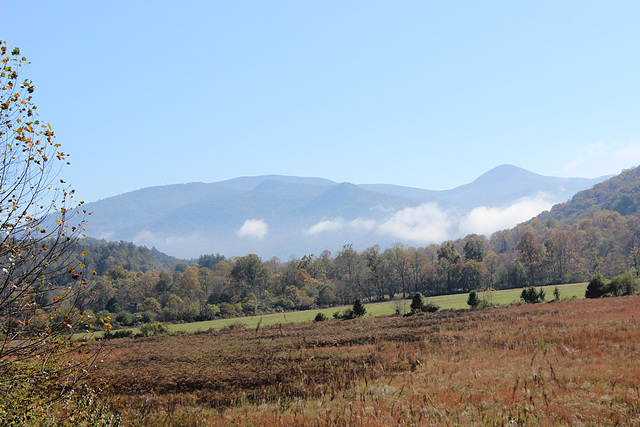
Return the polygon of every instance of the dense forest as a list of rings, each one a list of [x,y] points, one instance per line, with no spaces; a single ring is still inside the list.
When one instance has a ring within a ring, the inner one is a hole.
[[[348,243],[336,255],[326,251],[284,261],[275,257],[265,260],[253,254],[228,258],[219,254],[204,255],[192,260],[178,260],[151,249],[124,242],[117,243],[85,239],[79,245],[87,271],[94,273],[93,285],[83,296],[83,308],[102,317],[110,316],[116,325],[126,326],[157,320],[172,322],[205,320],[214,318],[331,306],[351,303],[357,298],[366,301],[380,301],[419,292],[427,296],[478,290],[511,288],[588,281],[596,272],[608,277],[639,271],[640,253],[640,219],[636,216],[640,200],[640,170],[636,167],[576,195],[572,199],[515,228],[494,233],[489,237],[471,234],[464,238],[423,247],[410,247],[399,242],[384,250],[376,245],[358,252]]]

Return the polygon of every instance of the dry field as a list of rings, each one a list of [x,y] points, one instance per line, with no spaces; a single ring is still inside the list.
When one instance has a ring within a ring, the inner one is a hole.
[[[375,318],[295,324],[142,339],[121,339],[104,342],[103,362],[97,376],[110,384],[105,393],[117,397],[125,425],[282,425],[327,426],[436,425],[640,425],[640,296],[592,300],[570,301],[508,307],[479,311],[446,311],[424,316]]]

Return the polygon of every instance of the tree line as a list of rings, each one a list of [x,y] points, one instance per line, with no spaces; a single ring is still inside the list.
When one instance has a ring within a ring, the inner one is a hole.
[[[99,257],[86,253],[88,267],[98,268],[93,287],[83,297],[83,308],[101,316],[109,316],[122,326],[158,320],[171,322],[205,320],[223,317],[328,307],[352,303],[356,299],[371,302],[421,294],[427,296],[455,293],[467,293],[473,290],[502,289],[588,281],[596,273],[612,277],[632,271],[636,275],[640,258],[640,222],[636,216],[624,216],[614,211],[598,211],[590,218],[563,224],[552,218],[543,221],[534,219],[513,229],[496,232],[490,237],[472,234],[463,238],[423,247],[414,247],[398,243],[384,250],[377,245],[358,251],[349,243],[334,255],[328,251],[283,261],[276,257],[264,260],[254,254],[228,258],[219,254],[209,254],[190,261],[177,261],[171,269],[152,261],[154,251],[123,242],[107,244],[114,250],[128,252],[127,268],[112,261],[116,258],[104,249]],[[101,245],[91,242],[96,249]]]

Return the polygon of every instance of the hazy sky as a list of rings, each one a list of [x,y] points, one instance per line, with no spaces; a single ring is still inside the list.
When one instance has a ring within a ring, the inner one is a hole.
[[[92,201],[147,186],[198,181],[213,182],[248,175],[276,174],[324,177],[338,182],[395,184],[432,189],[448,189],[471,181],[498,164],[510,163],[544,175],[596,177],[640,164],[640,1],[342,1],[37,1],[0,1],[0,38],[17,47],[32,63],[23,75],[34,81],[40,118],[51,123],[64,150],[71,154],[72,165],[64,174],[83,200]]]

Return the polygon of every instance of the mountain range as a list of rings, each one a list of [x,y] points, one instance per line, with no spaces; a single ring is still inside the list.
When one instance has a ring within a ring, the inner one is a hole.
[[[91,213],[87,236],[108,240],[123,240],[158,249],[168,254],[183,258],[196,257],[201,254],[218,253],[228,256],[254,253],[266,258],[276,256],[283,258],[321,252],[325,250],[338,251],[347,243],[360,250],[376,244],[386,248],[397,241],[412,245],[424,245],[474,233],[483,234],[514,226],[608,178],[562,178],[539,175],[512,165],[501,165],[489,171],[470,183],[448,190],[432,190],[383,184],[365,184],[337,183],[326,179],[271,175],[239,178],[213,183],[191,183],[144,188],[87,204],[85,209]]]

